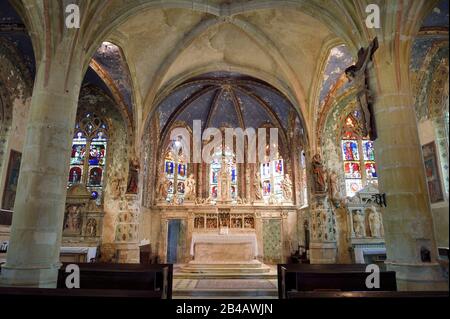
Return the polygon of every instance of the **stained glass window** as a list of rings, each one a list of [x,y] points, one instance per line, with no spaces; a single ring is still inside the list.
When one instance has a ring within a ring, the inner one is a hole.
[[[346,192],[347,196],[352,196],[366,185],[370,183],[377,185],[377,168],[375,158],[373,142],[366,137],[365,138],[364,130],[361,124],[361,113],[358,111],[354,111],[347,116],[344,123],[341,143],[341,147],[344,169]]]
[[[93,200],[101,198],[104,175],[107,145],[107,136],[108,126],[105,120],[93,112],[82,112],[78,118],[75,127],[75,131],[72,145],[68,183],[69,186],[76,183],[84,183],[91,192]]]
[[[188,168],[186,159],[181,146],[181,142],[178,140],[171,142],[166,153],[164,164],[164,169],[166,177],[169,182],[168,193],[166,200],[169,202],[175,201],[180,204],[184,201],[185,191]]]
[[[262,194],[263,198],[266,202],[272,199],[279,201],[283,200],[283,184],[285,169],[284,160],[278,154],[277,159],[260,164],[260,172],[261,180]]]
[[[231,199],[234,203],[238,197],[238,174],[236,162],[234,153],[227,149],[223,152],[221,147],[214,155],[212,161],[210,165],[210,174],[209,178],[210,186],[210,195],[212,202],[216,201],[218,197],[218,193],[220,188],[220,175],[222,171],[222,166],[226,164],[227,175],[230,181],[230,187],[229,191]]]

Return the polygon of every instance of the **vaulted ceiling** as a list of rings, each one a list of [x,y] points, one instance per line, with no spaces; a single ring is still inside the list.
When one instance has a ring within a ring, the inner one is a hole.
[[[364,11],[360,0],[338,1],[310,0],[306,1],[226,0],[193,1],[181,0],[165,1],[113,0],[80,2],[81,11],[89,14],[83,18],[84,30],[77,41],[89,53],[90,69],[86,72],[85,82],[104,82],[109,92],[122,107],[122,114],[126,115],[138,139],[148,119],[166,96],[181,84],[201,74],[220,71],[240,73],[264,81],[281,92],[305,120],[305,130],[310,133],[314,130],[315,112],[326,92],[321,92],[323,79],[327,77],[326,62],[332,48],[346,43],[348,54],[354,57],[359,46],[373,36],[365,27],[359,11]],[[31,39],[21,40],[22,51],[30,51],[32,41],[36,59],[40,59],[45,49],[40,45],[47,30],[42,30],[42,23],[37,23],[42,6],[32,1],[22,0],[10,0],[24,20],[22,24],[19,17],[3,0],[0,5],[1,33],[3,37],[11,35],[10,29],[17,33],[14,41],[18,41],[17,28],[30,28]],[[445,8],[438,7],[424,23],[425,27],[435,27],[435,23],[442,24]],[[50,2],[46,13],[54,17],[64,17],[62,2]],[[99,46],[102,41],[107,41],[112,45],[108,47]],[[339,68],[343,68],[351,58],[347,58]],[[390,2],[380,1],[380,5],[387,6]],[[426,4],[416,10],[427,10]],[[6,26],[8,24],[16,24],[16,29]]]
[[[292,102],[299,112],[307,115],[308,99],[322,48],[325,42],[331,38],[332,34],[324,24],[298,10],[284,8],[261,10],[239,14],[229,19],[219,19],[211,14],[181,9],[146,10],[130,18],[111,34],[111,41],[119,45],[122,49],[129,65],[135,87],[136,100],[142,103],[142,120],[150,114],[159,98],[158,93],[171,89],[190,78],[207,72],[220,71],[230,71],[248,75],[266,81],[284,93]]]
[[[175,124],[181,121],[192,128],[194,120],[202,120],[202,128],[213,127],[226,127],[235,128],[239,127],[243,129],[252,128],[256,129],[270,123],[270,127],[277,127],[285,133],[289,126],[289,114],[295,114],[292,104],[277,90],[266,83],[237,73],[221,72],[212,72],[192,79],[182,84],[172,91],[158,106],[157,113],[159,117],[161,131],[162,135]]]

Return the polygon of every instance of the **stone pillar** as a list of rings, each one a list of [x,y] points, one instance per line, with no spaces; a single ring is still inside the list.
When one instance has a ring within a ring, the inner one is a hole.
[[[257,257],[259,261],[263,262],[264,258],[263,241],[263,228],[262,217],[260,212],[256,212],[255,215],[255,232],[257,236],[257,244],[258,250]]]
[[[383,222],[387,252],[386,264],[390,270],[396,271],[397,281],[399,290],[437,290],[448,289],[448,284],[443,277],[436,259],[437,254],[430,206],[425,178],[424,168],[413,102],[413,96],[410,85],[409,72],[409,56],[410,48],[407,42],[409,38],[403,35],[395,38],[397,42],[393,44],[391,39],[380,39],[380,47],[374,56],[375,60],[375,67],[371,75],[370,83],[374,86],[375,96],[374,112],[377,125],[378,138],[375,142],[376,157],[379,170],[379,185],[380,193],[386,193],[387,207],[382,210]],[[431,255],[431,261],[425,262],[421,256],[424,250],[428,250]],[[399,51],[392,52],[397,46]]]
[[[83,67],[79,64],[70,66],[60,61],[67,61],[69,54],[60,52],[57,57],[52,57],[52,61],[44,61],[38,64],[22,158],[9,246],[6,264],[2,267],[1,284],[5,286],[56,287],[57,273],[60,266],[59,260],[69,165],[70,152]]]
[[[312,198],[310,217],[311,240],[310,245],[310,262],[313,264],[323,264],[336,263],[337,255],[337,250],[335,228],[335,222],[332,209],[329,204],[326,194],[314,194]]]
[[[251,169],[250,168],[250,164],[246,163],[245,166],[245,179],[246,183],[245,196],[247,203],[251,203],[251,183],[252,179],[250,173]]]
[[[184,253],[185,255],[185,261],[186,263],[190,261],[191,261],[192,258],[190,254],[190,248],[192,240],[192,235],[194,231],[194,221],[195,215],[192,209],[189,209],[187,216],[188,216],[187,222],[186,241],[186,248]]]

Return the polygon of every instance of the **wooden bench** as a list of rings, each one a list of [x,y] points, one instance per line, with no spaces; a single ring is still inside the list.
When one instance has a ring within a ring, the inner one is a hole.
[[[5,302],[9,299],[13,301],[19,299],[31,301],[42,301],[49,300],[47,301],[74,299],[96,299],[98,298],[110,300],[123,299],[162,299],[162,291],[134,290],[120,290],[116,289],[112,290],[98,289],[78,289],[56,288],[57,289],[44,288],[0,287],[0,292],[1,300]]]
[[[366,273],[366,265],[362,264],[315,264],[311,265],[307,264],[280,264],[277,266],[278,274],[278,291],[280,300],[288,297],[288,293],[292,292],[309,291],[322,291],[326,290],[343,291],[397,291],[395,272],[387,271],[380,271],[380,288],[376,288],[370,289],[366,287],[366,279],[370,273]]]
[[[100,290],[118,290],[157,292],[162,299],[172,299],[173,264],[114,264],[92,263],[77,263],[80,270],[80,289],[87,290],[91,289]],[[66,277],[72,273],[66,271],[67,264],[63,264],[59,271],[58,276],[57,289],[66,289]]]
[[[291,292],[287,292],[287,299],[306,299],[313,298],[311,299],[325,298],[329,299],[330,298],[443,298],[448,299],[449,295],[449,291],[364,291],[350,292],[338,291],[334,292],[328,291],[313,291],[315,292],[307,291],[299,291],[295,292],[293,291]]]

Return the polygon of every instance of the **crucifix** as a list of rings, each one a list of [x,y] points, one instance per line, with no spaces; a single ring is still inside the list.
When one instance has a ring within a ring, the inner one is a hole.
[[[347,68],[345,72],[349,82],[353,83],[357,91],[357,100],[363,114],[364,130],[371,141],[376,140],[377,134],[373,108],[374,98],[372,89],[369,82],[369,72],[372,65],[372,59],[373,55],[378,48],[378,41],[376,37],[370,44],[368,48],[361,48],[358,52],[358,61],[353,65]]]

